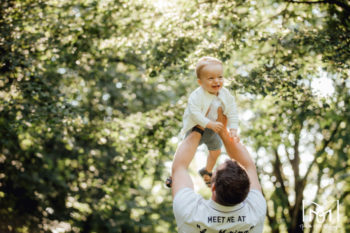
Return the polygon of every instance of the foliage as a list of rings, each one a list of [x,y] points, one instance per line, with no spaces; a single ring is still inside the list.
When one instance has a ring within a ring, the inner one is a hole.
[[[69,232],[175,232],[176,226],[172,212],[170,191],[163,188],[163,180],[169,173],[163,164],[171,160],[176,146],[174,142],[181,126],[181,118],[187,94],[196,86],[193,69],[194,62],[202,55],[213,55],[224,61],[227,86],[238,94],[243,117],[250,109],[253,117],[242,120],[242,139],[256,151],[258,169],[268,203],[267,232],[300,232],[302,208],[301,202],[311,190],[315,190],[314,202],[324,201],[330,196],[341,201],[345,209],[349,206],[349,135],[349,50],[349,4],[345,1],[306,2],[273,0],[257,1],[169,1],[79,0],[69,1],[7,0],[0,3],[0,133],[0,232],[50,232],[61,227]],[[315,93],[315,82],[328,80],[334,91],[328,96]],[[323,227],[314,222],[308,232],[321,232]],[[349,219],[344,217],[340,226],[347,232]]]

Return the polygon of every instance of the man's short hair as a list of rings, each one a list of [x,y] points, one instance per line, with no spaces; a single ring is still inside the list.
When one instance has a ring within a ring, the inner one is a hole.
[[[203,68],[207,65],[212,64],[218,64],[222,65],[222,63],[219,59],[212,57],[207,56],[200,58],[197,63],[196,66],[196,74],[198,79],[200,79],[200,73]]]
[[[237,162],[230,160],[226,160],[224,167],[216,171],[215,175],[213,178],[213,182],[215,183],[216,191],[216,202],[222,205],[231,206],[235,205],[244,201],[248,194],[250,189],[250,183],[249,178],[246,172]]]

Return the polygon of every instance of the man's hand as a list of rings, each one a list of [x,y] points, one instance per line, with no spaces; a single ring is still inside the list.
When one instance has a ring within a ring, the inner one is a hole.
[[[201,136],[200,132],[191,132],[180,144],[176,151],[172,167],[172,193],[174,198],[176,193],[180,190],[187,187],[193,189],[193,183],[191,178],[188,172],[188,168],[194,156],[198,146]]]
[[[221,131],[224,127],[224,125],[220,122],[218,122],[210,121],[207,125],[206,127],[213,130],[213,131],[217,133]]]
[[[230,129],[230,134],[229,132],[230,137],[234,139],[235,142],[239,142],[240,140],[240,139],[237,134],[237,129],[232,129],[234,128]]]
[[[237,134],[237,130],[235,129],[230,129],[230,137],[233,138],[239,136]]]
[[[223,132],[227,132],[226,127],[227,129],[227,117],[223,114],[222,107],[219,107],[218,110],[218,115],[217,122],[218,122],[222,123],[223,127],[221,131],[219,131],[219,133]]]
[[[225,145],[226,151],[230,158],[234,159],[235,160],[241,165],[245,168],[251,184],[249,188],[254,189],[261,191],[261,188],[257,174],[256,168],[254,163],[249,153],[245,147],[238,141],[232,139],[229,134],[226,127],[227,125],[227,119],[225,115],[224,116],[221,108],[221,106],[218,110],[218,116],[217,121],[223,123],[224,127],[219,133],[224,145]]]

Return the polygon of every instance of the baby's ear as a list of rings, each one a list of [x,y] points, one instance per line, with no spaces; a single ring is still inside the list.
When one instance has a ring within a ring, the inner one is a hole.
[[[199,78],[197,78],[197,81],[200,86],[201,84],[201,79]]]

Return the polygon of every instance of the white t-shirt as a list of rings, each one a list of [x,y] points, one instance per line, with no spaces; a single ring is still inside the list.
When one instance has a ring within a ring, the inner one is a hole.
[[[201,195],[197,194],[191,188],[183,188],[175,196],[173,203],[173,209],[177,224],[179,233],[258,233],[262,233],[266,211],[266,202],[261,192],[257,190],[252,189],[244,201],[234,206],[224,206],[217,203],[212,200],[205,200]]]

